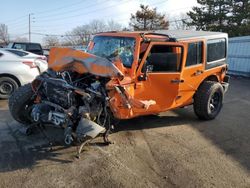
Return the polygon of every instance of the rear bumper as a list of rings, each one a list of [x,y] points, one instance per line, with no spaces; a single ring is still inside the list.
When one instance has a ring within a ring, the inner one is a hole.
[[[16,75],[19,80],[21,84],[22,85],[32,82],[39,74],[39,72],[37,68],[32,68],[34,69],[29,69],[24,73],[20,73]]]
[[[227,74],[224,78],[223,83],[222,81],[223,90],[224,88],[224,93],[227,92],[229,86],[230,76],[228,75]]]

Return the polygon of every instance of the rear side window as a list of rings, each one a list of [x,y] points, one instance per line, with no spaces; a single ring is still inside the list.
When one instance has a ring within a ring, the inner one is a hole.
[[[17,55],[21,57],[28,55],[28,53],[20,51],[14,50],[7,49],[9,50],[6,50]]]
[[[188,47],[188,51],[186,63],[186,66],[190,66],[198,64],[201,64],[202,62],[202,55],[203,43],[201,42],[196,42],[194,43],[189,43]]]
[[[226,39],[215,39],[211,40],[208,40],[207,43],[207,62],[211,62],[216,61],[222,59],[224,59],[226,56]]]

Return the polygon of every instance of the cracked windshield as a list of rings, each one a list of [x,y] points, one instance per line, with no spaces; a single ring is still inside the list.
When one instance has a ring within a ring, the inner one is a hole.
[[[122,61],[124,66],[127,67],[131,67],[132,64],[134,59],[134,54],[135,40],[134,38],[124,37],[118,37],[100,36],[96,36],[93,40],[93,45],[89,48],[88,52],[93,54],[99,56],[110,59],[118,56]]]

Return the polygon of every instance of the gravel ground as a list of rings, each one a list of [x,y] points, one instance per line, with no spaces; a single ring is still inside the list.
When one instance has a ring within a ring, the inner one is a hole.
[[[63,137],[63,131],[59,129],[47,128],[47,133],[50,137],[53,135],[54,146],[52,151],[49,151],[48,143],[44,138],[42,134],[36,131],[31,136],[26,136],[20,133],[20,126],[11,117],[7,108],[7,101],[0,100],[0,187],[98,187],[228,187],[250,187],[250,79],[233,78],[228,92],[225,97],[224,105],[220,114],[214,121],[199,121],[194,114],[192,107],[185,108],[163,113],[158,116],[148,116],[122,122],[115,133],[110,136],[115,143],[109,146],[104,146],[101,139],[97,139],[87,146],[79,159],[75,159],[76,147],[64,147],[62,143]]]

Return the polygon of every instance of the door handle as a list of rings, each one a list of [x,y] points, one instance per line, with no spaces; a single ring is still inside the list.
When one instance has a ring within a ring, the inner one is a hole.
[[[200,75],[204,72],[202,70],[198,70],[193,74],[196,76]]]
[[[173,79],[172,81],[171,79],[171,83],[177,83],[175,84],[179,83],[183,83],[185,81],[182,79]]]

